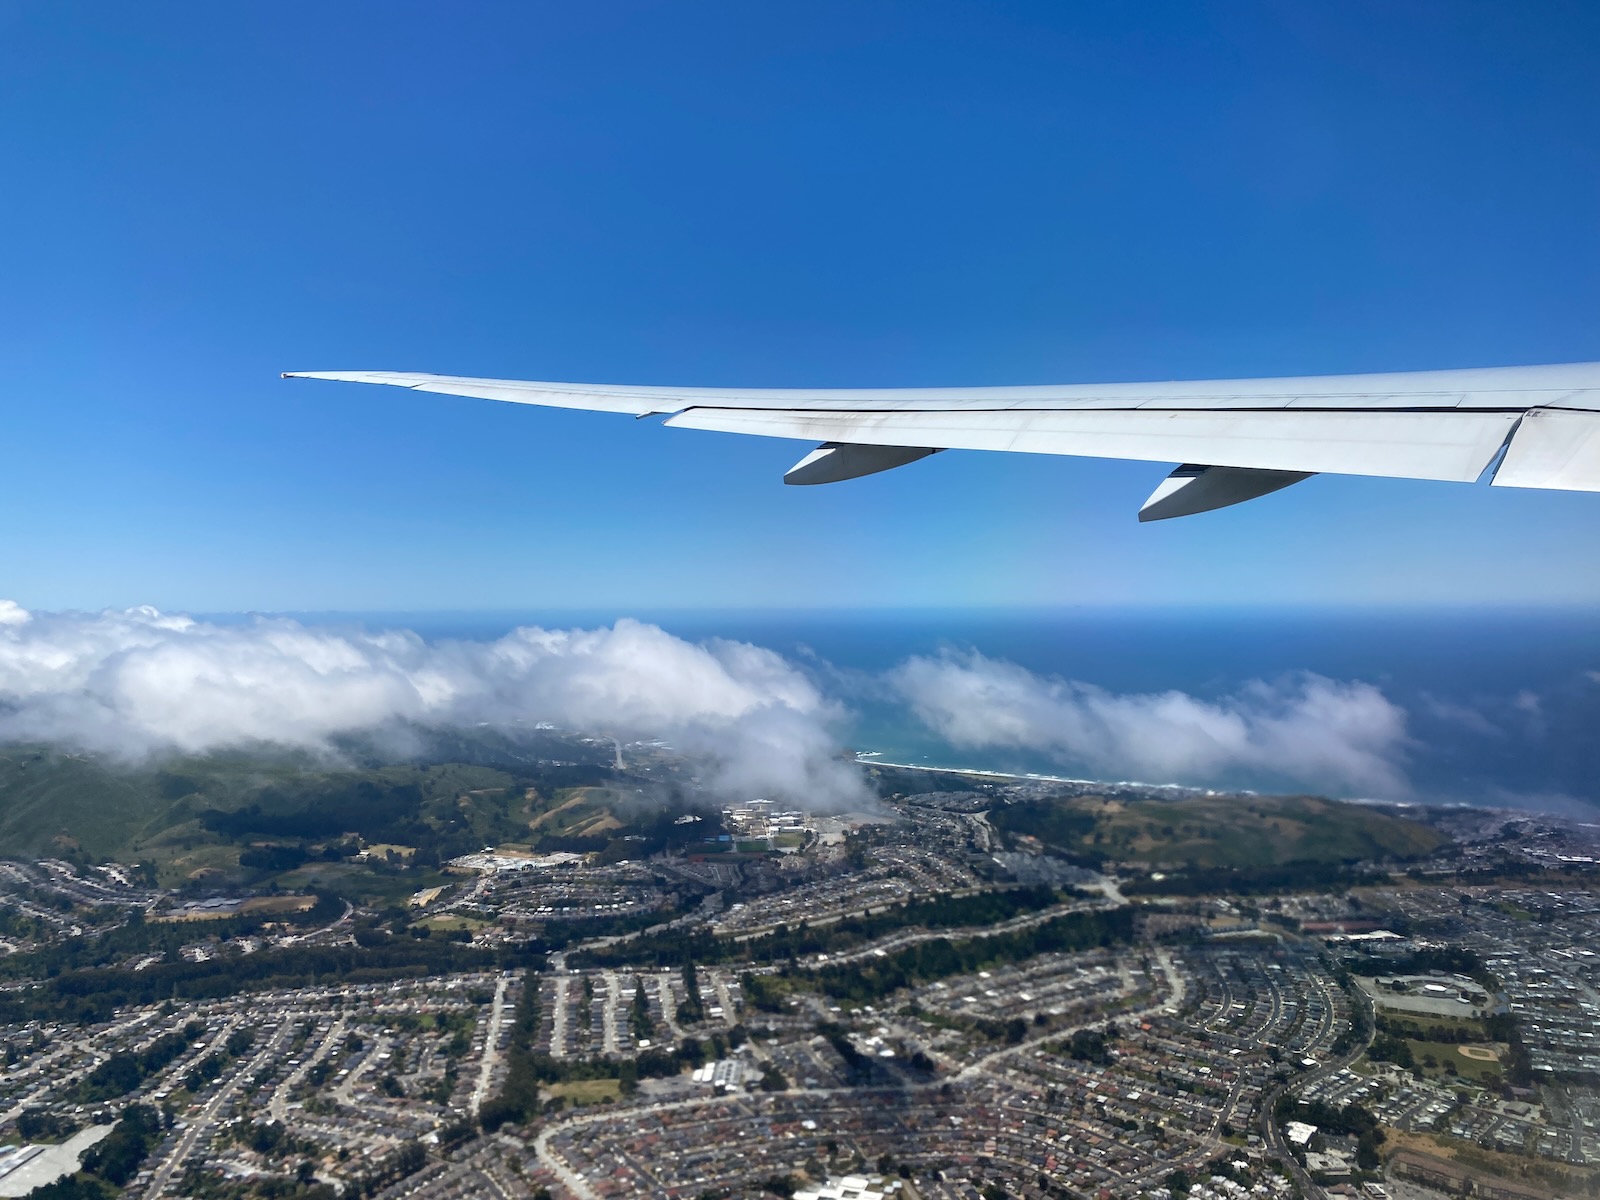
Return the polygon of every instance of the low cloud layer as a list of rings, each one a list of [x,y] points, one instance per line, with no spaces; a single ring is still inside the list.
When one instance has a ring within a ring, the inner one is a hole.
[[[406,631],[366,632],[310,627],[286,619],[260,619],[237,625],[213,624],[146,608],[96,614],[31,614],[11,602],[0,602],[0,738],[42,740],[127,757],[263,742],[319,750],[337,736],[408,722],[428,726],[525,726],[542,720],[573,730],[626,737],[659,736],[713,763],[712,786],[727,794],[773,793],[841,807],[864,802],[867,795],[855,769],[835,759],[840,710],[782,656],[749,644],[715,640],[694,645],[650,625],[624,620],[609,628],[558,630],[521,628],[494,642],[428,642]]]
[[[1081,682],[1037,675],[1022,667],[969,651],[911,658],[891,672],[890,683],[924,723],[945,741],[962,749],[998,748],[1049,754],[1062,763],[1094,774],[1156,782],[1207,783],[1248,776],[1317,790],[1393,798],[1407,792],[1401,765],[1407,743],[1405,712],[1369,684],[1340,682],[1305,673],[1275,683],[1253,682],[1229,696],[1207,701],[1178,691],[1118,695]]]
[[[871,803],[857,768],[837,758],[846,712],[816,681],[845,677],[814,662],[805,670],[768,649],[729,640],[687,641],[631,619],[597,629],[518,628],[497,641],[427,641],[412,632],[335,629],[275,618],[220,625],[145,608],[96,614],[35,614],[0,600],[0,739],[46,741],[129,758],[261,743],[322,750],[342,735],[407,726],[517,728],[545,721],[570,730],[628,738],[661,737],[706,761],[712,789],[725,796],[771,794],[835,809]],[[855,681],[881,696],[883,688],[957,751],[1013,750],[1102,777],[1226,785],[1243,779],[1336,793],[1394,797],[1405,795],[1406,714],[1374,687],[1303,674],[1206,701],[1184,693],[1115,694],[1085,683],[1049,677],[970,651],[907,659],[881,679]]]

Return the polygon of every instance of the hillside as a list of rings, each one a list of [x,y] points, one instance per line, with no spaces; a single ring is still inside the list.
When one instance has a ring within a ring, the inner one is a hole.
[[[36,746],[0,746],[0,854],[145,864],[161,885],[214,892],[240,887],[325,888],[348,896],[395,898],[432,883],[442,861],[489,845],[596,852],[615,858],[640,856],[667,845],[716,835],[720,824],[674,825],[686,806],[675,781],[676,763],[664,755],[644,756],[634,773],[616,769],[613,745],[543,730],[518,737],[458,731],[444,738],[421,734],[408,740],[403,754],[368,743],[349,743],[338,759],[267,749],[179,757],[132,764]]]
[[[59,854],[80,846],[90,856],[106,855],[134,841],[144,829],[165,827],[182,796],[181,791],[175,794],[158,771],[118,767],[93,758],[33,747],[9,746],[0,749],[0,844],[8,853],[27,855]]]
[[[1425,824],[1371,807],[1307,796],[1195,795],[1177,797],[1111,798],[1088,795],[996,804],[989,814],[992,825],[1010,838],[1029,837],[1071,857],[1158,865],[1212,867],[1256,867],[1303,861],[1328,862],[1415,857],[1429,853],[1450,840]]]

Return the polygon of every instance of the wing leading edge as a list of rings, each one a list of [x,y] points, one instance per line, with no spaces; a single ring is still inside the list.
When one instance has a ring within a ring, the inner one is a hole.
[[[903,465],[943,449],[993,450],[1183,463],[1157,490],[1140,514],[1144,521],[1202,511],[1254,498],[1319,472],[1471,482],[1490,472],[1496,485],[1600,492],[1600,362],[1568,365],[1276,379],[1027,387],[931,389],[710,389],[548,383],[389,372],[290,372],[285,377],[385,384],[420,391],[546,406],[663,417],[670,426],[822,442],[785,477],[792,483],[833,482]]]

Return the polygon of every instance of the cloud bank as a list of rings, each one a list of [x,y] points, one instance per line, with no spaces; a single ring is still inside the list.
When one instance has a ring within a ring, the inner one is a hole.
[[[46,741],[129,758],[264,743],[323,751],[342,735],[408,726],[525,728],[535,723],[624,738],[661,737],[706,763],[712,790],[729,798],[771,794],[822,807],[857,807],[871,802],[858,770],[837,757],[846,711],[817,681],[831,679],[835,693],[848,676],[815,662],[806,670],[769,649],[730,640],[687,641],[632,619],[597,629],[518,628],[497,641],[427,641],[412,632],[338,629],[265,618],[238,624],[211,623],[145,608],[95,614],[35,614],[0,600],[0,739]],[[1406,713],[1373,687],[1304,673],[1207,701],[1178,691],[1120,695],[965,651],[909,658],[866,688],[890,695],[954,749],[1024,751],[1103,777],[1227,785],[1241,780],[1371,797],[1405,795]]]
[[[546,721],[571,730],[627,737],[662,737],[711,763],[710,783],[717,791],[735,795],[774,793],[820,805],[847,806],[868,800],[857,770],[835,758],[841,709],[781,656],[750,644],[715,640],[694,644],[637,621],[623,620],[608,628],[556,630],[522,627],[494,642],[428,642],[407,631],[366,632],[309,627],[287,619],[258,619],[239,626],[207,623],[146,608],[96,614],[32,614],[10,602],[0,602],[0,739],[47,741],[130,758],[168,751],[196,752],[257,742],[324,750],[336,736],[409,722],[432,727],[486,724],[508,728]]]
[[[1392,798],[1407,793],[1402,764],[1407,743],[1405,712],[1370,684],[1337,682],[1308,672],[1274,683],[1252,682],[1231,696],[1206,701],[1178,691],[1118,695],[1081,682],[1037,675],[1014,663],[992,660],[974,651],[911,658],[891,672],[890,683],[922,722],[953,746],[965,749],[1001,748],[1042,752],[1096,774],[1155,782],[1220,782],[1246,775],[1320,790]]]

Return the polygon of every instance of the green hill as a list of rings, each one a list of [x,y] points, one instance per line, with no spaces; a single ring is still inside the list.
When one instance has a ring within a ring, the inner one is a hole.
[[[0,844],[7,853],[21,855],[59,854],[77,848],[94,857],[109,855],[137,839],[144,830],[169,826],[182,803],[182,791],[175,792],[161,771],[124,767],[93,758],[47,749],[11,746],[0,749]]]
[[[710,827],[673,825],[683,807],[678,792],[658,780],[616,771],[611,749],[544,731],[517,743],[499,734],[476,739],[467,734],[412,744],[405,761],[385,760],[379,747],[351,744],[338,762],[304,753],[265,749],[169,758],[134,764],[35,746],[0,746],[0,855],[56,856],[150,864],[162,885],[211,889],[276,882],[287,889],[316,885],[346,892],[404,890],[396,865],[430,871],[446,859],[494,844],[596,852],[631,858],[666,844],[705,837]]]
[[[1156,865],[1215,867],[1261,867],[1293,862],[1337,862],[1372,859],[1411,858],[1429,853],[1450,840],[1425,824],[1371,807],[1306,796],[1196,795],[1137,799],[1076,796],[995,805],[988,816],[993,825],[1012,840],[1032,838],[1048,847],[1077,858]]]

